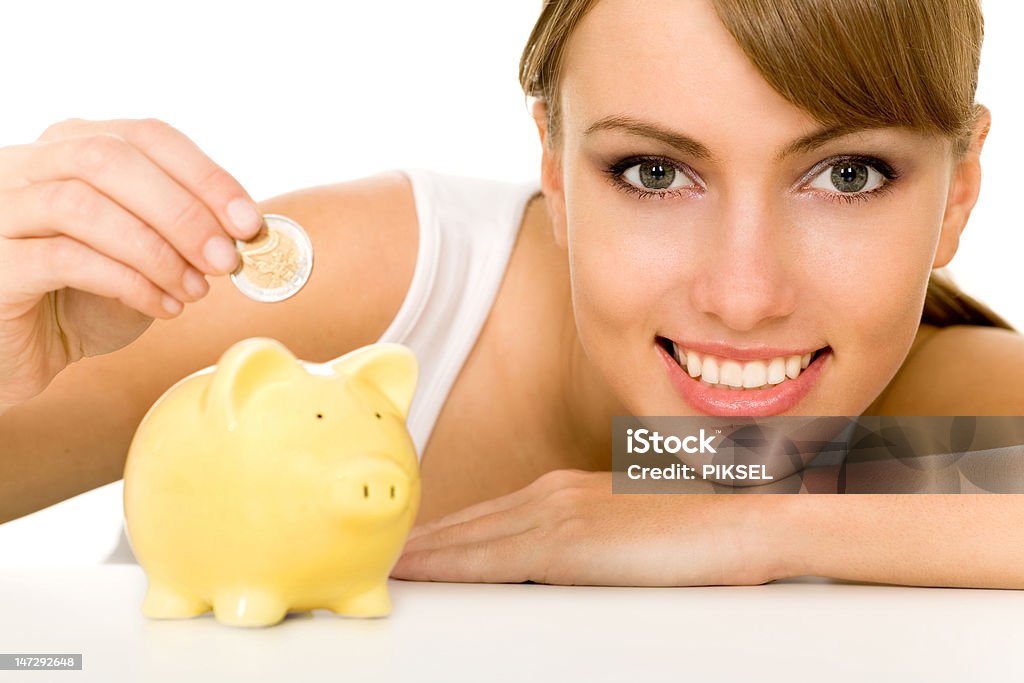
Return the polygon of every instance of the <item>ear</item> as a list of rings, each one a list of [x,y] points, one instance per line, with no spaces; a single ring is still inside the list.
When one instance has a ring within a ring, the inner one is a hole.
[[[378,342],[354,350],[330,362],[335,371],[353,378],[364,380],[390,400],[400,415],[406,420],[416,387],[418,372],[418,365],[414,352],[409,348],[401,344],[384,342]]]
[[[565,215],[565,205],[561,156],[561,149],[551,149],[552,142],[548,137],[548,108],[544,100],[537,98],[532,103],[532,115],[537,127],[542,149],[541,174],[541,186],[547,205],[555,241],[564,251],[567,247],[567,233]]]
[[[932,268],[939,268],[947,265],[956,253],[961,235],[978,198],[981,179],[980,155],[991,126],[991,112],[985,107],[979,104],[973,132],[968,149],[962,158],[956,162],[947,196],[947,201],[937,250]]]
[[[301,378],[305,372],[294,355],[280,342],[271,338],[255,337],[240,341],[229,348],[220,358],[204,397],[203,410],[219,412],[225,419],[229,430],[235,430],[242,410],[252,396],[266,386],[278,382],[291,382]]]

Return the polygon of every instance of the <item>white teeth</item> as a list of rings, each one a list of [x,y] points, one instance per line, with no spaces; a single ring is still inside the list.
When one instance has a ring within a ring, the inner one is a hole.
[[[743,389],[767,388],[767,385],[778,385],[787,379],[796,379],[810,364],[813,353],[780,357],[776,357],[769,360],[740,362],[686,350],[673,343],[673,355],[681,366],[685,366],[689,375],[703,384],[720,388]]]
[[[719,369],[718,362],[713,358],[708,357],[704,360],[702,368],[702,378],[708,382],[716,385],[719,381]]]
[[[758,361],[753,361],[745,364],[743,371],[743,386],[746,388],[751,388],[763,386],[767,380],[767,369],[765,363]]]
[[[698,354],[692,351],[688,351],[686,355],[686,364],[688,372],[692,378],[701,375],[701,362]]]
[[[787,378],[794,379],[799,375],[801,369],[800,364],[801,356],[795,355],[786,357],[785,365]]]
[[[720,370],[720,383],[733,387],[741,388],[743,384],[742,368],[737,361],[726,360],[721,363]]]

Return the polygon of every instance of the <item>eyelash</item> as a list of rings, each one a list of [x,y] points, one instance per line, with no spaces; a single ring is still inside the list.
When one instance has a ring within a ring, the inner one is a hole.
[[[806,182],[810,182],[824,170],[846,162],[858,163],[872,168],[882,175],[885,180],[878,188],[866,192],[846,193],[824,192],[826,200],[838,203],[850,204],[866,201],[886,193],[892,188],[893,182],[901,176],[891,165],[878,158],[858,155],[839,155],[820,162],[804,176]],[[614,186],[626,193],[635,195],[642,199],[666,199],[693,191],[688,189],[683,189],[672,191],[653,191],[641,189],[622,179],[625,171],[640,163],[656,163],[672,167],[692,180],[692,176],[685,167],[664,157],[654,156],[635,156],[620,160],[604,170]]]

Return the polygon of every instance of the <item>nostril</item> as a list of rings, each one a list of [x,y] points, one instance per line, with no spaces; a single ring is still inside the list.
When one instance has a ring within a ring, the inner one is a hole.
[[[368,486],[364,484],[363,487],[363,492],[364,498],[368,498],[369,493],[369,489]]]
[[[390,488],[390,496],[393,500],[395,496],[395,487],[393,484]]]

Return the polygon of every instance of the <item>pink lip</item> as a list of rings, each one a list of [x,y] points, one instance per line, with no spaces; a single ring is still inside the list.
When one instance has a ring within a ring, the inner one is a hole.
[[[824,370],[833,355],[831,349],[821,352],[795,380],[788,379],[768,389],[746,390],[723,389],[709,386],[690,376],[657,341],[655,345],[667,368],[670,380],[678,392],[691,406],[708,415],[723,416],[764,416],[780,414],[793,408],[807,395]],[[799,355],[794,353],[781,355]]]

